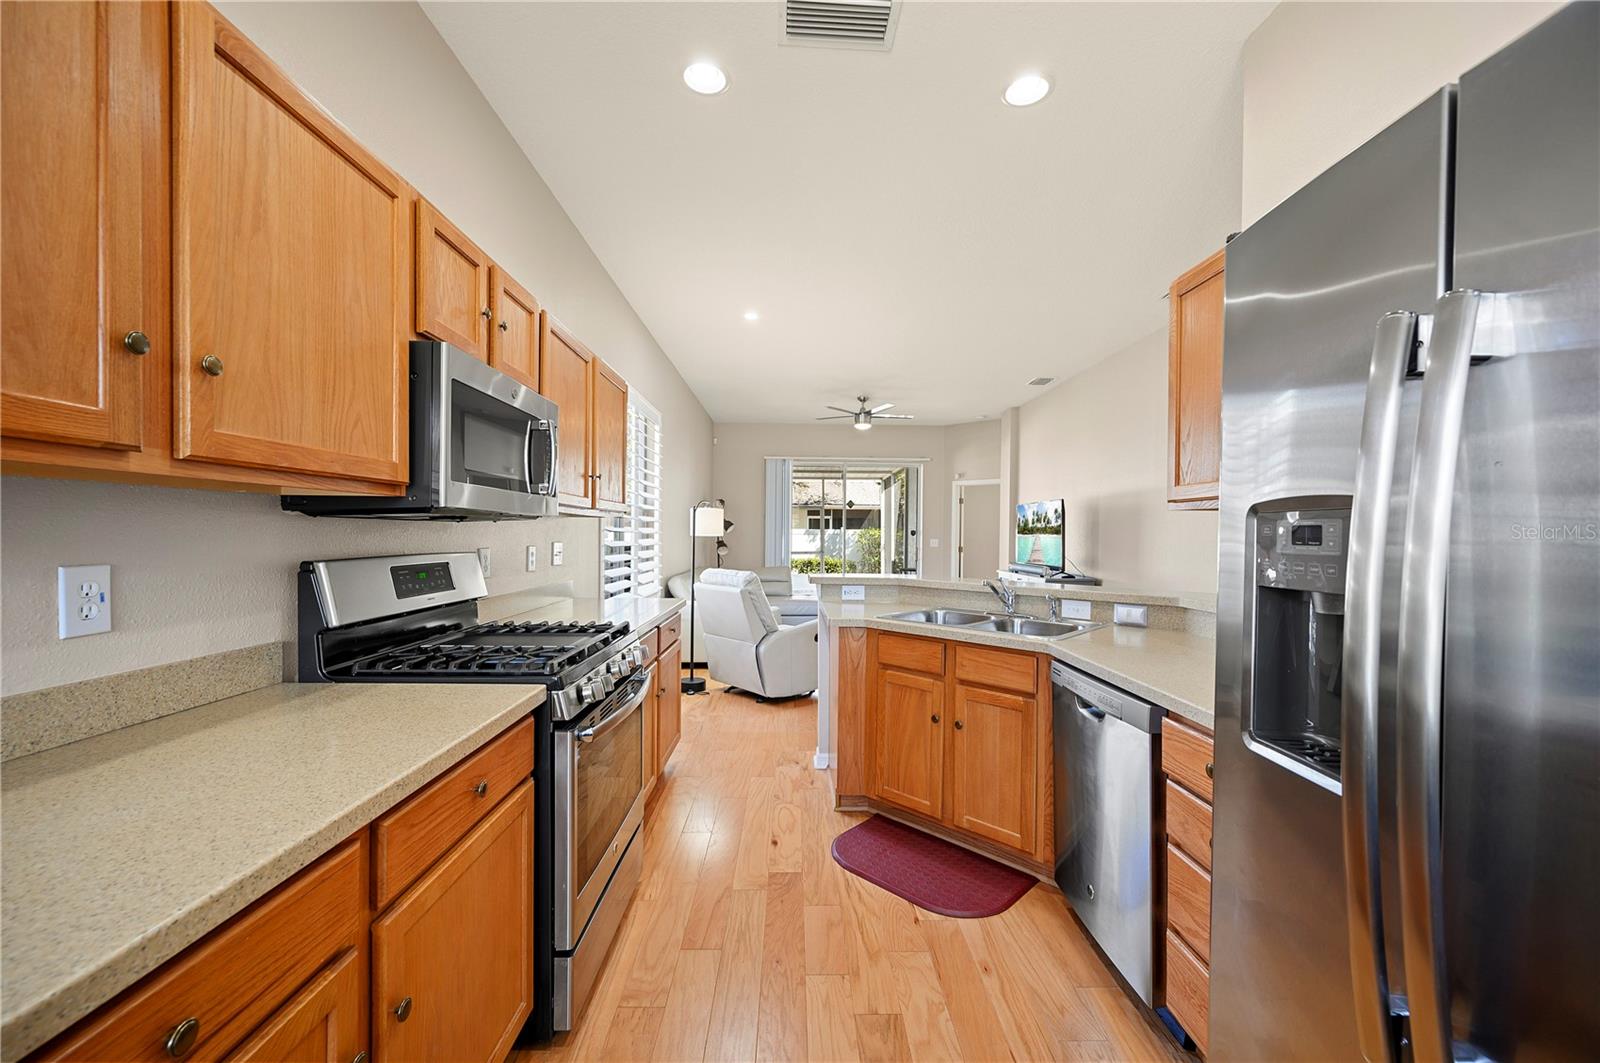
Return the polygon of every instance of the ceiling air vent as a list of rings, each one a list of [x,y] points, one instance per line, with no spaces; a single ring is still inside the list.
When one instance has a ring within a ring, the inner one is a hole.
[[[1029,386],[1044,386],[1053,382],[1055,377],[1040,376],[1032,379],[1027,382]]]
[[[785,43],[802,45],[879,50],[887,50],[892,46],[901,0],[785,0]]]

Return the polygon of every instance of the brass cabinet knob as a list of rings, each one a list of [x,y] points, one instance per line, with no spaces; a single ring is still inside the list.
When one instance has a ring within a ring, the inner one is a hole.
[[[198,1039],[200,1025],[197,1018],[189,1016],[170,1031],[164,1043],[165,1052],[171,1059],[184,1059],[193,1049]]]
[[[399,1022],[405,1022],[411,1013],[412,1009],[413,1001],[412,997],[407,996],[393,1009],[393,1013]]]
[[[207,374],[214,377],[220,377],[223,373],[224,369],[222,360],[216,356],[208,354],[201,359],[200,364],[201,369]]]
[[[486,306],[480,312],[482,317],[487,320],[492,319],[492,310]]]
[[[936,713],[931,715],[931,722],[934,724],[938,724],[941,718],[939,714]]]
[[[498,325],[499,330],[503,332],[508,331],[509,325],[507,320],[501,320]]]
[[[123,338],[123,346],[128,352],[138,355],[146,355],[151,349],[151,343],[147,334],[138,330],[128,331]]]
[[[487,780],[481,780],[472,788],[475,795],[481,798],[486,796],[489,787]]]
[[[368,1051],[362,1050],[353,1058],[352,1063],[368,1063],[370,1057]]]
[[[1214,778],[1214,764],[1211,762],[1207,762],[1205,766],[1205,772],[1208,778]]]
[[[958,719],[959,720],[954,721],[954,728],[957,730],[962,730],[964,726],[962,721]]]

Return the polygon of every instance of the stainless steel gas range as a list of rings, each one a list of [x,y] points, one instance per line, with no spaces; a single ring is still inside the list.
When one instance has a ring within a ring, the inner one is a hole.
[[[639,633],[623,622],[479,622],[477,601],[487,593],[477,555],[468,552],[304,562],[299,571],[298,671],[301,682],[480,682],[540,684],[549,694],[535,715],[535,985],[540,988],[524,1039],[540,1041],[571,1027],[582,1010],[641,875],[645,768],[643,711],[655,675]]]

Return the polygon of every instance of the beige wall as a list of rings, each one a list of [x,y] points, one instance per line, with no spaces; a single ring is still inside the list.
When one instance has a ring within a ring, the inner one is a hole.
[[[1166,502],[1167,392],[1167,336],[1164,330],[1152,334],[1022,406],[1018,420],[1018,498],[1025,501],[1060,497],[1065,499],[1065,551],[1085,570],[1111,584],[1131,584],[1154,590],[1213,592],[1216,586],[1217,517],[1214,511],[1169,511]]]
[[[598,522],[583,517],[469,526],[304,518],[280,513],[275,497],[6,477],[0,484],[0,649],[4,655],[0,691],[13,693],[293,636],[295,564],[302,559],[491,546],[495,566],[489,589],[495,594],[570,578],[578,595],[597,593]],[[436,204],[618,369],[664,415],[665,505],[682,512],[710,489],[710,419],[425,16],[414,3],[221,3],[218,7],[368,146]],[[55,568],[58,564],[113,563],[114,630],[106,635],[60,641],[55,638]],[[687,566],[687,535],[668,521],[665,550],[668,569]],[[566,566],[549,570],[549,543],[565,542]],[[525,573],[525,545],[540,545],[540,573]]]
[[[1560,3],[1284,3],[1250,36],[1243,51],[1243,223],[1249,224],[1437,90],[1553,12]]]
[[[764,564],[765,457],[833,457],[863,459],[927,458],[924,468],[922,571],[926,575],[945,579],[949,572],[952,451],[969,478],[994,475],[999,462],[999,425],[993,421],[951,426],[876,425],[870,432],[857,432],[845,424],[717,424],[713,452],[713,494],[726,500],[726,517],[737,525],[727,538],[729,553],[724,564],[738,568],[758,568]]]

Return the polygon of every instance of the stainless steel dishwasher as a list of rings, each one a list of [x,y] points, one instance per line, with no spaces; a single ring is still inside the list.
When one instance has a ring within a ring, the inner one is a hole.
[[[1162,709],[1056,661],[1051,667],[1054,737],[1056,880],[1075,912],[1126,981],[1148,1005],[1152,1003],[1155,959],[1154,922],[1155,840],[1153,826],[1154,783]]]

